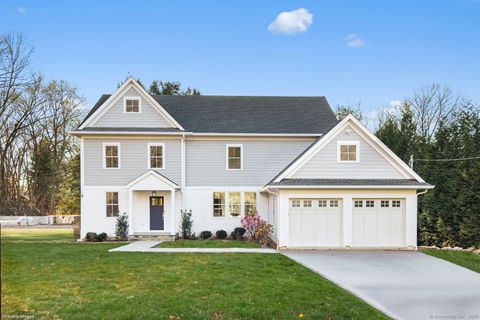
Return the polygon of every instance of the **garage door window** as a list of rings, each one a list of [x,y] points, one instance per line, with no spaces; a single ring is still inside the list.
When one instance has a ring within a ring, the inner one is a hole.
[[[392,200],[392,207],[396,207],[397,208],[401,207],[401,203],[400,200]]]
[[[292,207],[300,207],[300,200],[292,200]]]
[[[318,202],[318,206],[321,207],[327,207],[327,201],[325,200],[319,200]]]
[[[304,200],[303,203],[303,207],[312,207],[312,201],[310,200]]]
[[[375,201],[373,200],[366,200],[366,207],[374,207]]]
[[[331,200],[330,203],[330,207],[338,207],[339,205],[339,204],[338,200]]]
[[[354,207],[363,207],[363,201],[359,200],[355,200],[354,203]]]
[[[381,200],[381,207],[389,207],[389,200]]]

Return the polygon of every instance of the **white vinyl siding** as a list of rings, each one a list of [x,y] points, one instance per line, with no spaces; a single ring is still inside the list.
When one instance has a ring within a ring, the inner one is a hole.
[[[307,179],[322,178],[335,178],[339,179],[343,178],[358,179],[404,179],[406,178],[354,131],[351,127],[349,127],[341,132],[325,146],[296,172],[290,178],[303,178]],[[338,162],[338,147],[339,141],[358,141],[358,155],[360,161],[352,162]]]
[[[102,149],[104,141],[99,139],[92,139],[84,138],[84,176],[85,186],[125,185],[146,172],[148,169],[148,143],[160,143],[164,144],[167,151],[163,160],[165,169],[154,169],[174,182],[181,185],[181,143],[180,139],[167,139],[163,140],[159,139],[117,139],[114,141],[120,143],[121,147],[120,153],[121,161],[121,165],[119,169],[113,170],[107,170],[103,169],[103,153]]]
[[[263,186],[282,170],[306,148],[315,140],[309,140],[288,141],[282,140],[242,140],[237,143],[243,145],[243,170],[226,170],[226,141],[218,140],[187,140],[186,145],[186,178],[187,186]]]
[[[162,115],[144,99],[140,95],[135,88],[130,88],[125,95],[119,98],[112,106],[92,127],[139,127],[137,128],[146,127],[166,127],[164,128],[172,127]],[[141,112],[125,112],[125,104],[124,97],[135,98],[140,99],[140,107]]]

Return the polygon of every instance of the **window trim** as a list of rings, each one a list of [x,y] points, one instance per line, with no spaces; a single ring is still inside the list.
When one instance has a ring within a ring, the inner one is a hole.
[[[226,144],[226,170],[231,171],[242,171],[243,169],[243,160],[244,156],[243,149],[243,144]],[[229,148],[232,147],[240,147],[240,168],[238,169],[233,168],[229,168]]]
[[[112,170],[120,169],[121,167],[121,144],[118,142],[105,142],[102,144],[103,164],[103,169]],[[118,162],[118,166],[116,167],[106,167],[106,147],[108,146],[117,146],[118,150],[118,156],[117,154]]]
[[[105,207],[106,211],[105,213],[107,218],[118,218],[120,215],[120,204],[119,206],[120,201],[119,192],[117,191],[105,191]],[[117,206],[118,208],[118,210],[117,215],[108,216],[108,209],[106,209],[110,206]],[[116,193],[117,195],[117,203],[108,203],[108,193]]]
[[[166,167],[165,161],[166,159],[166,152],[165,143],[147,143],[147,167],[148,169],[157,170],[164,170]],[[150,147],[153,146],[161,146],[162,148],[162,167],[159,168],[159,167],[152,168],[151,165],[151,161],[150,156],[151,158],[151,154]]]
[[[141,101],[142,101],[141,97],[125,96],[123,98],[123,105],[124,105],[123,109],[123,113],[130,114],[141,114],[142,112],[142,105]],[[137,100],[138,102],[139,107],[139,111],[137,112],[127,112],[127,100]]]
[[[340,163],[356,163],[360,162],[360,144],[358,140],[352,141],[354,140],[349,141],[345,140],[341,140],[337,141],[337,162]],[[341,146],[343,145],[355,145],[356,147],[356,160],[341,160]]]

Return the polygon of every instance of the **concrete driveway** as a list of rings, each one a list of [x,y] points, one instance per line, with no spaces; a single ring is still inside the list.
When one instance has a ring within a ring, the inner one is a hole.
[[[351,251],[347,252],[333,251],[285,251],[283,254],[316,272],[340,286],[350,291],[375,307],[394,318],[410,320],[421,319],[480,319],[480,274],[440,259],[435,258],[419,252],[413,252],[385,251],[381,252],[365,251]]]

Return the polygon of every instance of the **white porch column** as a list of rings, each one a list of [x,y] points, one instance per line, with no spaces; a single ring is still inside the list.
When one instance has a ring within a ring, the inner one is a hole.
[[[133,229],[133,191],[134,190],[130,189],[128,191],[128,216],[129,224],[128,233],[131,237],[132,236],[134,232]]]
[[[349,196],[344,196],[343,201],[343,246],[346,247],[351,248],[353,241],[352,237],[353,233],[353,224],[352,207],[353,205],[352,200],[352,196],[348,195]]]
[[[176,210],[175,193],[175,189],[171,189],[171,218],[172,216],[171,223],[171,235],[175,235],[176,231],[175,229],[176,221]]]

